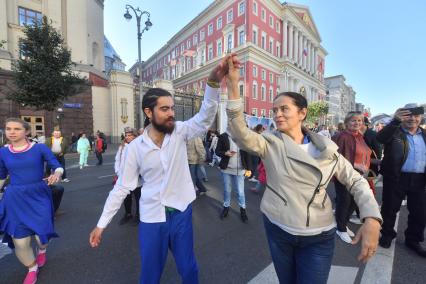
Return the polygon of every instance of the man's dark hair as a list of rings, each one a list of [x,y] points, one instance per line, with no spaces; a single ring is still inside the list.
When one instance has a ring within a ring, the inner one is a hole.
[[[147,108],[151,110],[153,112],[154,109],[157,104],[158,98],[163,97],[168,97],[166,96],[172,97],[171,93],[163,89],[159,88],[152,88],[147,91],[143,97],[142,102],[142,110],[144,113],[144,109]],[[144,123],[144,127],[146,127],[150,122],[148,117],[146,115]]]

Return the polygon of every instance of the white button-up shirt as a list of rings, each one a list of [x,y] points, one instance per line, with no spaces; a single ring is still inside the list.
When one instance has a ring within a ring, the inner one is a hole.
[[[139,174],[142,178],[142,186],[140,202],[140,221],[147,223],[166,222],[165,206],[184,211],[196,197],[188,165],[186,145],[186,141],[192,138],[203,135],[214,121],[218,106],[219,90],[206,86],[205,96],[199,113],[185,122],[176,122],[174,132],[166,135],[160,149],[148,136],[150,125],[146,128],[143,134],[126,146],[125,157],[120,169],[119,179],[107,198],[103,212],[98,222],[97,227],[105,228],[119,209],[126,196],[137,187]]]

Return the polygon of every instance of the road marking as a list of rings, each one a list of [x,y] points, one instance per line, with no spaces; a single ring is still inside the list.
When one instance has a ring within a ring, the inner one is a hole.
[[[79,168],[79,164],[75,164],[71,165],[67,167],[66,166],[66,170],[77,168]],[[113,165],[116,163],[112,163],[112,162],[110,163],[105,163],[101,166],[108,166]],[[91,167],[95,167],[95,165],[89,165],[86,167],[84,168]]]
[[[12,251],[6,244],[2,243],[0,243],[0,259],[7,255],[12,253]]]
[[[351,267],[337,266],[333,265],[331,268],[329,278],[327,284],[355,283],[356,276],[358,272],[358,267]],[[278,284],[279,282],[273,265],[272,263],[268,266],[261,272],[251,280],[247,284]]]
[[[98,179],[107,178],[108,177],[112,177],[116,175],[112,174],[111,175],[99,176]]]
[[[368,262],[366,266],[361,280],[361,284],[368,284],[372,283],[377,284],[391,283],[393,264],[395,253],[395,241],[392,241],[390,248],[386,249],[379,246],[374,257]],[[399,216],[398,212],[394,228],[396,232],[398,230]]]

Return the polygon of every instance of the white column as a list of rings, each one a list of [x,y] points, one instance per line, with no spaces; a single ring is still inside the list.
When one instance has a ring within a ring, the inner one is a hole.
[[[303,36],[301,31],[300,30],[299,43],[299,57],[298,64],[301,69],[302,65],[302,61],[303,53],[302,55],[303,45]]]
[[[317,79],[318,77],[317,78],[318,69],[317,71],[318,67],[317,51],[317,49],[315,46],[314,53],[314,75]]]
[[[311,50],[310,65],[310,72],[313,76],[314,74],[314,65],[315,67],[314,62],[314,47],[311,43],[311,48],[310,52]]]
[[[290,22],[289,24],[290,24],[289,28],[289,32],[288,36],[289,40],[289,47],[288,45],[289,51],[289,60],[292,61],[293,59],[293,26]]]
[[[294,37],[294,54],[293,61],[296,63],[298,63],[298,56],[299,48],[298,50],[299,40],[299,32],[296,28],[295,30]]]
[[[308,57],[309,53],[308,52],[308,41],[306,37],[304,37],[303,50],[306,50],[306,55],[307,56],[303,55],[303,70],[306,70],[307,69]]]
[[[286,91],[290,92],[291,90],[292,92],[292,79],[290,75],[287,77],[287,80]]]
[[[288,38],[288,34],[287,27],[288,29],[288,24],[287,20],[283,20],[283,28],[282,32],[283,36],[282,45],[282,50],[283,54],[282,58],[287,58],[287,54]]]
[[[308,45],[308,51],[307,49],[308,55],[307,66],[306,70],[310,75],[311,71],[311,67],[312,53],[312,44],[309,40]]]

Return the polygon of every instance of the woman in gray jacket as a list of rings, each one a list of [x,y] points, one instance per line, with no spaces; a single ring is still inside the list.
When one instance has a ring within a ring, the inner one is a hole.
[[[258,134],[248,129],[244,119],[238,84],[240,78],[238,62],[236,66],[229,62],[227,115],[228,113],[228,131],[238,146],[242,149],[259,156],[263,161],[268,179],[261,205],[271,255],[280,283],[327,283],[334,249],[335,229],[336,225],[332,211],[332,204],[326,193],[326,188],[333,176],[343,184],[353,196],[359,208],[363,223],[352,243],[354,244],[361,240],[362,248],[358,259],[365,262],[375,254],[378,242],[380,226],[382,221],[378,205],[366,181],[338,151],[338,147],[329,139],[303,128],[302,124],[307,114],[307,101],[301,94],[290,92],[285,92],[278,95],[273,102],[273,117],[277,127],[276,131]]]

